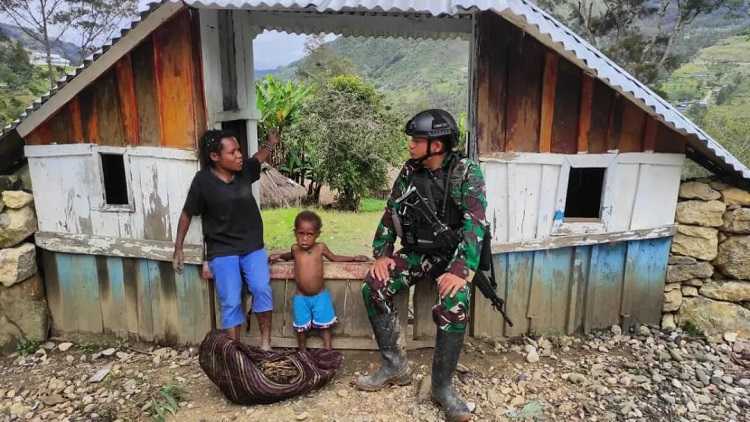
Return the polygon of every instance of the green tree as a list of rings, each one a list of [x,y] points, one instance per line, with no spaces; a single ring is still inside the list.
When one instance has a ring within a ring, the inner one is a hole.
[[[603,51],[645,83],[653,84],[660,78],[665,76],[680,64],[681,59],[675,52],[675,45],[697,18],[722,10],[728,13],[743,9],[746,5],[746,0],[568,0],[559,1],[540,0],[540,4],[578,32],[585,36],[594,46]]]
[[[321,85],[304,106],[298,121],[290,127],[284,140],[303,144],[312,170],[311,175],[319,194],[319,186],[325,183],[337,191],[337,206],[342,209],[356,211],[362,198],[369,192],[383,188],[389,166],[395,165],[399,160],[405,144],[405,139],[400,129],[400,119],[384,105],[382,96],[373,86],[354,75],[342,75],[331,78]]]
[[[121,21],[136,16],[138,9],[138,0],[68,0],[68,9],[59,19],[69,22],[75,30],[81,59],[86,58],[96,50],[99,44],[112,37],[119,28]]]

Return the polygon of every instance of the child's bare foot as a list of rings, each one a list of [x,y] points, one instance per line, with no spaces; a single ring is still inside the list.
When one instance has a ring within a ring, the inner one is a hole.
[[[271,351],[272,349],[270,343],[264,342],[262,342],[260,346],[261,350],[266,351]]]

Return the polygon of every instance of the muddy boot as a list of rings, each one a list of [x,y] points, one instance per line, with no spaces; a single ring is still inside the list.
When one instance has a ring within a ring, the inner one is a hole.
[[[405,353],[400,348],[398,344],[399,334],[399,325],[397,313],[393,312],[379,315],[370,318],[371,323],[382,358],[381,367],[375,372],[366,376],[360,376],[355,382],[355,386],[361,390],[368,391],[377,391],[389,385],[407,385],[411,383],[411,373]]]
[[[445,413],[447,422],[462,422],[471,420],[472,415],[467,406],[456,394],[452,385],[452,380],[464,342],[464,333],[449,333],[442,330],[438,329],[432,367],[432,377],[431,394],[432,400],[439,404]]]

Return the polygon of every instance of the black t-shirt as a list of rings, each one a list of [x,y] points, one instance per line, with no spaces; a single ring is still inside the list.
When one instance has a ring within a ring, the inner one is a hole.
[[[237,173],[232,181],[227,183],[216,176],[209,168],[205,168],[196,173],[191,185],[183,210],[188,215],[202,215],[203,233],[207,248],[207,259],[222,256],[243,255],[263,248],[263,228],[259,208],[253,195],[251,185],[260,178],[261,163],[254,157],[246,160],[241,171]]]

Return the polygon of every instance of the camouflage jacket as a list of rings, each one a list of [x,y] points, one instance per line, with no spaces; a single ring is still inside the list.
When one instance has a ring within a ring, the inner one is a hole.
[[[459,208],[462,214],[462,223],[460,231],[461,240],[449,263],[446,271],[471,282],[478,266],[480,257],[482,240],[485,235],[487,225],[485,215],[487,205],[484,180],[479,164],[474,161],[453,154],[444,161],[442,171],[449,171],[451,165],[454,160],[459,160],[454,167],[448,186],[450,197]],[[393,215],[398,212],[398,205],[396,201],[409,186],[414,172],[417,167],[413,162],[407,161],[396,180],[393,187],[383,215],[373,240],[373,254],[376,258],[392,254],[397,235]]]

